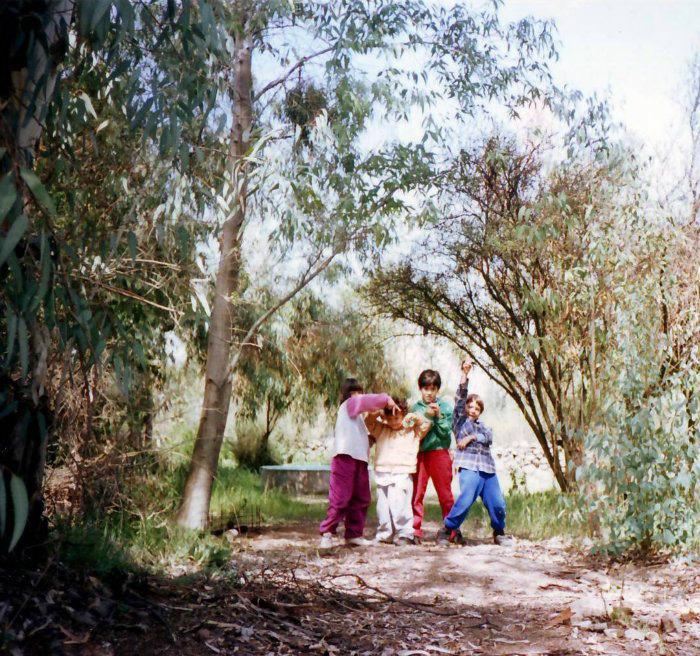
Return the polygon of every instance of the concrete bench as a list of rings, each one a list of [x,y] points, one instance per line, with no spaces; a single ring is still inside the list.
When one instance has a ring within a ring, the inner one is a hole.
[[[265,490],[272,488],[294,495],[321,494],[328,494],[330,475],[330,465],[300,464],[288,464],[290,465],[264,466],[260,469]]]

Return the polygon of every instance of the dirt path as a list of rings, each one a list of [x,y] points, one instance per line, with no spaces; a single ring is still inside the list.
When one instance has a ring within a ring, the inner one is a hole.
[[[700,655],[700,565],[677,563],[604,567],[552,540],[539,542],[518,541],[512,550],[476,540],[465,547],[437,547],[431,544],[414,547],[375,546],[365,549],[338,548],[324,557],[318,553],[314,525],[272,529],[255,536],[234,538],[234,557],[228,570],[214,575],[174,570],[169,577],[128,577],[103,580],[58,568],[26,573],[20,579],[10,571],[1,582],[8,590],[7,601],[0,600],[0,618],[10,618],[4,629],[6,647],[16,646],[15,654],[79,654],[83,656],[233,654],[345,654],[393,656],[432,656],[436,654],[484,654],[493,655],[668,654],[681,656]]]
[[[437,653],[532,654],[640,654],[645,653],[700,654],[700,567],[677,563],[643,567],[630,564],[600,569],[556,540],[537,542],[518,541],[513,549],[498,547],[484,541],[473,541],[465,547],[438,547],[430,543],[417,547],[376,546],[363,550],[340,547],[324,558],[316,553],[314,530],[293,528],[241,541],[241,557],[252,566],[275,562],[280,569],[294,567],[296,578],[332,582],[346,592],[387,599],[386,594],[398,599],[391,605],[413,611],[424,604],[422,613],[390,637],[377,632],[375,654]]]

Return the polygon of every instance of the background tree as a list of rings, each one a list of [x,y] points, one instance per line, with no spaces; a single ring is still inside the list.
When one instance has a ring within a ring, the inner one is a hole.
[[[317,415],[327,413],[332,423],[340,394],[340,385],[345,377],[353,376],[361,380],[368,390],[387,389],[397,394],[406,394],[406,390],[384,348],[385,342],[382,327],[347,302],[337,307],[330,306],[323,298],[307,291],[295,299],[259,336],[258,347],[248,349],[241,360],[234,386],[234,393],[239,405],[236,415],[236,433],[240,446],[234,449],[239,461],[255,468],[265,464],[273,464],[274,452],[280,453],[270,442],[270,438],[282,419],[306,431]],[[304,451],[304,446],[320,446],[326,435],[309,435],[303,432],[295,439],[288,435],[289,445]]]
[[[589,426],[601,400],[596,374],[612,340],[610,333],[613,289],[623,275],[618,268],[622,260],[599,252],[599,239],[623,238],[624,231],[611,220],[611,214],[631,211],[616,199],[627,174],[621,159],[603,158],[563,162],[550,169],[544,167],[545,148],[541,145],[518,147],[512,139],[491,138],[478,148],[462,150],[437,179],[446,213],[412,257],[399,266],[380,270],[367,289],[367,296],[379,311],[422,327],[425,333],[443,336],[483,366],[485,373],[514,400],[536,437],[561,489],[570,489],[582,454],[582,430]]]

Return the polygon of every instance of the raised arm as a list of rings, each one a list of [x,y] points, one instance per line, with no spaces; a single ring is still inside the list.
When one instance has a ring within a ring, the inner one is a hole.
[[[348,401],[347,409],[350,417],[353,418],[364,412],[369,412],[379,410],[389,405],[391,406],[393,402],[391,398],[388,394],[383,393],[381,394],[358,394],[351,397]]]
[[[462,373],[460,383],[456,393],[453,414],[452,428],[457,438],[461,426],[464,422],[466,418],[466,401],[468,394],[468,379],[472,366],[471,360],[467,358],[461,365]]]
[[[379,411],[374,411],[368,413],[365,418],[365,424],[367,429],[370,434],[380,425],[379,419],[380,413]]]

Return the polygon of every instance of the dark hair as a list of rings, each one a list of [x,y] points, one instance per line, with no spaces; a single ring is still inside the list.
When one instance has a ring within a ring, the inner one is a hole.
[[[353,392],[358,392],[362,393],[364,389],[357,379],[353,378],[346,378],[344,382],[342,383],[340,391],[341,397],[340,403],[343,403],[350,398]]]
[[[400,411],[404,415],[408,413],[408,403],[405,398],[401,397],[392,396],[392,399],[398,407]],[[391,410],[385,407],[383,410],[384,415],[389,416],[392,414]]]
[[[481,414],[484,410],[484,403],[482,399],[479,395],[475,394],[470,394],[467,396],[466,403],[467,405],[473,401],[479,406]]]
[[[418,381],[418,385],[419,389],[434,385],[439,389],[441,388],[441,377],[438,371],[430,369],[426,369],[419,374]]]

